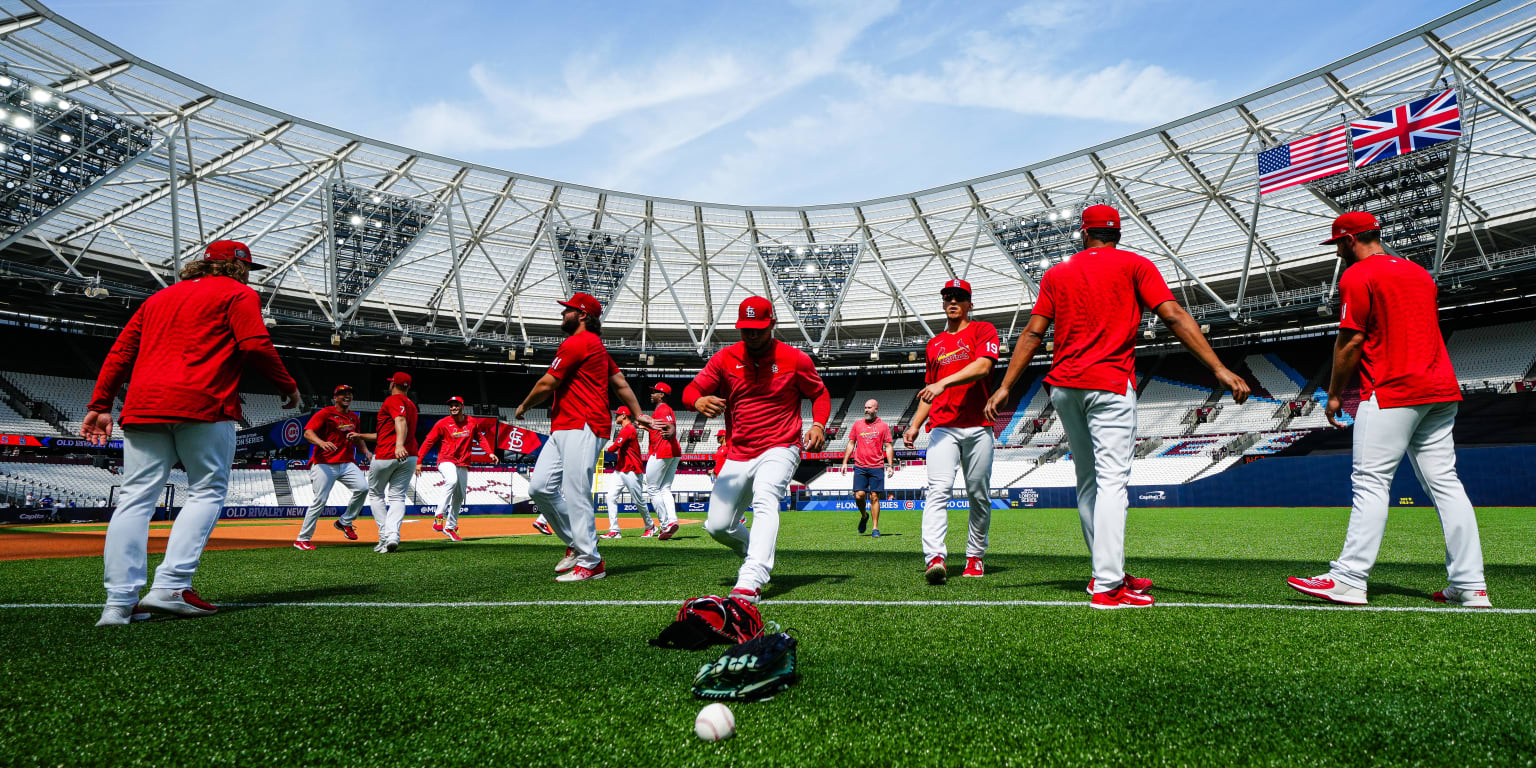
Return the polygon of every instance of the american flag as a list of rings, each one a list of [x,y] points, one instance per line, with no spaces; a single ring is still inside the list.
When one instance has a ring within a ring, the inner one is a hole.
[[[1353,142],[1356,167],[1399,156],[1418,149],[1457,138],[1462,135],[1457,97],[1453,89],[1394,108],[1390,111],[1352,122],[1350,126]]]
[[[1342,126],[1262,152],[1258,156],[1260,194],[1266,194],[1348,170],[1349,166],[1349,155],[1346,137],[1348,126]]]

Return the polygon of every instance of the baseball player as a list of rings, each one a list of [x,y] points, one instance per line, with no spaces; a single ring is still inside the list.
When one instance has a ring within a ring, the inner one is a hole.
[[[649,431],[648,445],[649,455],[645,470],[645,483],[646,501],[651,505],[661,522],[659,539],[668,540],[677,532],[678,527],[675,498],[671,488],[682,454],[681,446],[676,435],[676,421],[674,411],[664,400],[673,391],[666,382],[659,382],[653,386],[651,397],[654,408],[651,419],[657,427]]]
[[[724,413],[728,429],[727,456],[712,489],[705,526],[711,536],[746,558],[730,596],[756,603],[773,567],[779,524],[779,504],[799,463],[802,443],[806,450],[816,451],[824,447],[826,424],[831,415],[830,397],[809,355],[772,337],[775,320],[772,301],[752,295],[739,304],[737,325],[742,340],[716,353],[686,388],[682,404],[711,418]],[[813,423],[802,439],[801,398],[811,398]],[[740,521],[749,505],[754,515],[750,532]]]
[[[605,564],[598,551],[592,485],[602,443],[611,433],[611,418],[608,408],[610,388],[633,414],[641,412],[637,399],[601,341],[601,305],[594,296],[577,292],[567,301],[562,301],[562,330],[567,334],[549,368],[517,408],[516,417],[522,419],[527,411],[553,395],[551,435],[541,450],[530,480],[530,496],[558,537],[568,545],[565,554],[555,568],[557,582],[575,582],[605,578]],[[650,428],[650,418],[641,414],[637,421]]]
[[[355,447],[361,443],[358,414],[350,410],[354,394],[351,386],[343,384],[333,389],[333,405],[317,411],[306,424],[303,436],[312,446],[309,472],[314,497],[307,511],[298,537],[293,546],[302,551],[315,550],[312,540],[319,517],[325,512],[332,487],[338,480],[352,493],[344,512],[333,524],[349,540],[357,540],[354,522],[367,498],[368,487],[365,475],[355,462]]]
[[[449,416],[435,423],[421,443],[418,455],[423,456],[440,445],[438,456],[438,470],[447,488],[447,492],[435,511],[432,530],[443,533],[450,541],[463,541],[458,532],[458,516],[462,511],[468,483],[468,468],[473,447],[478,444],[488,455],[495,456],[495,448],[492,442],[494,420],[472,418],[464,413],[464,399],[455,395],[448,400]],[[423,470],[419,461],[412,472],[418,477]]]
[[[728,453],[727,440],[727,430],[721,429],[716,433],[717,449],[714,455],[712,468],[709,474],[712,480],[718,478]]]
[[[1051,399],[1067,435],[1076,472],[1078,505],[1084,538],[1091,554],[1093,574],[1088,587],[1092,608],[1109,609],[1152,606],[1154,599],[1146,593],[1153,581],[1128,575],[1124,569],[1124,533],[1128,502],[1127,492],[1136,433],[1134,340],[1143,307],[1153,310],[1192,354],[1209,368],[1238,404],[1246,400],[1250,387],[1217,359],[1196,323],[1176,301],[1154,263],[1140,255],[1117,248],[1120,237],[1120,216],[1114,207],[1095,204],[1082,212],[1081,235],[1085,249],[1045,272],[1033,312],[1015,347],[1004,381],[987,403],[987,413],[994,419],[1054,322],[1054,359],[1045,381],[1052,386]]]
[[[97,626],[124,625],[148,615],[137,610],[188,617],[209,616],[218,610],[191,589],[191,580],[225,502],[241,408],[237,387],[244,362],[278,386],[285,410],[299,406],[298,389],[270,341],[256,293],[246,285],[250,270],[263,268],[252,263],[249,249],[241,242],[223,240],[208,244],[202,260],[185,265],[177,282],[147,298],[122,330],[102,365],[81,429],[82,438],[99,447],[111,440],[113,402],[122,385],[131,378],[122,413],[124,465],[120,496],[107,530],[103,559],[106,602]],[[187,500],[172,527],[165,554],[147,596],[138,596],[146,583],[149,524],[158,498],[175,464],[183,464],[188,478]]]
[[[1325,574],[1312,578],[1289,578],[1291,588],[1333,603],[1360,605],[1367,603],[1367,581],[1378,554],[1388,515],[1389,488],[1404,452],[1439,514],[1445,538],[1448,586],[1433,595],[1433,600],[1468,607],[1491,607],[1484,579],[1483,559],[1475,511],[1456,473],[1453,428],[1462,395],[1438,325],[1437,288],[1431,275],[1416,263],[1385,253],[1376,217],[1366,212],[1347,212],[1334,219],[1329,241],[1347,266],[1339,282],[1342,306],[1325,411],[1331,424],[1340,428],[1341,391],[1354,380],[1358,366],[1361,398],[1353,425],[1353,506],[1342,552]]]
[[[894,473],[894,461],[892,428],[878,416],[878,401],[869,398],[863,408],[865,419],[851,426],[848,443],[841,467],[845,473],[850,457],[854,460],[853,494],[860,513],[858,533],[864,533],[872,515],[866,511],[866,502],[872,503],[873,513],[872,537],[879,538],[880,494],[885,492],[885,480],[888,474]]]
[[[925,556],[925,577],[932,586],[947,582],[946,558],[947,554],[948,508],[957,469],[961,472],[969,501],[967,560],[962,577],[982,578],[991,516],[989,485],[994,446],[992,423],[983,413],[988,393],[988,380],[998,356],[999,337],[991,323],[970,320],[972,291],[968,281],[951,278],[940,291],[946,317],[946,330],[929,340],[926,351],[927,366],[926,387],[920,391],[918,408],[903,438],[907,448],[914,448],[919,429],[927,422],[931,437],[926,453],[928,486],[925,499],[922,540]]]
[[[643,470],[638,432],[633,425],[630,412],[627,406],[622,406],[616,411],[619,429],[607,451],[617,455],[616,467],[607,494],[609,530],[602,538],[611,539],[621,538],[618,516],[620,492],[627,489],[644,521],[645,529],[641,537],[653,537],[659,532],[645,503],[641,474]]]
[[[418,444],[415,434],[418,417],[418,407],[408,396],[413,377],[403,372],[397,372],[388,381],[390,393],[383,402],[377,415],[376,432],[364,434],[362,438],[376,442],[375,454],[368,473],[369,491],[368,502],[378,528],[379,541],[373,550],[379,553],[394,553],[400,545],[400,530],[405,514],[407,493],[418,461]]]

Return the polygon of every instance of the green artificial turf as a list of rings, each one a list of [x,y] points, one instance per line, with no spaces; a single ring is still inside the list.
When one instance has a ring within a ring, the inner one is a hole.
[[[1285,576],[1323,573],[1341,544],[1347,512],[1335,509],[1133,510],[1128,531],[1129,569],[1157,581],[1158,608],[1104,612],[1087,609],[1088,562],[1074,510],[997,511],[985,578],[929,588],[922,580],[917,512],[885,513],[880,540],[854,534],[855,513],[785,513],[775,573],[761,612],[799,635],[802,682],[770,702],[734,705],[739,734],[727,742],[706,745],[692,735],[691,675],[716,653],[660,650],[646,645],[676,611],[670,605],[333,607],[324,605],[227,607],[216,617],[95,629],[95,608],[0,608],[0,756],[14,765],[556,765],[560,766],[797,765],[1532,765],[1536,755],[1536,614],[1201,608],[1173,604],[1314,605],[1284,585]],[[390,556],[359,545],[208,552],[195,584],[206,598],[227,604],[666,600],[729,590],[739,560],[693,525],[671,543],[636,537],[602,542],[610,578],[585,585],[552,582],[559,543],[541,536],[414,542]],[[1372,606],[1433,607],[1428,595],[1444,585],[1443,542],[1433,510],[1395,509],[1372,583]],[[1491,597],[1499,608],[1536,608],[1536,509],[1484,509],[1479,515]],[[0,604],[97,603],[102,599],[99,558],[0,562]],[[1071,605],[805,605],[772,601],[1069,601]],[[951,554],[962,554],[965,512],[951,515]],[[461,530],[473,537],[475,517],[465,517]]]

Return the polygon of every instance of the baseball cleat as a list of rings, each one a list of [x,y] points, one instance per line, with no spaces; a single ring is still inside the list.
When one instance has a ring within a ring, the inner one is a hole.
[[[1122,585],[1108,592],[1095,593],[1090,602],[1090,606],[1095,609],[1104,609],[1108,610],[1124,608],[1130,608],[1151,607],[1155,602],[1152,596],[1141,593],[1135,592]]]
[[[572,548],[567,547],[564,555],[555,567],[555,573],[560,574],[572,570],[576,565],[576,557],[575,552]]]
[[[679,525],[675,522],[664,525],[658,538],[662,540],[669,540],[676,534],[679,529]]]
[[[1134,577],[1128,573],[1123,573],[1122,585],[1130,589],[1135,592],[1144,593],[1154,586],[1152,579]],[[1091,577],[1085,592],[1091,596],[1094,592],[1095,580]]]
[[[400,542],[398,538],[392,538],[386,542],[385,541],[384,548],[386,553],[392,553],[396,552],[400,545]]]
[[[293,542],[293,547],[302,551],[311,551],[317,549],[310,541],[302,540],[297,540]]]
[[[924,576],[930,585],[944,585],[947,581],[947,574],[944,558],[936,556],[928,560]]]
[[[869,519],[869,515],[866,511],[859,514],[861,515],[857,530],[858,533],[862,534],[866,532]]]
[[[977,578],[985,576],[983,561],[983,557],[967,557],[966,567],[962,573],[962,577],[969,577]]]
[[[735,598],[751,603],[755,605],[759,603],[761,596],[761,590],[757,589],[744,589],[739,587],[734,589],[729,593],[728,597]]]
[[[184,617],[198,617],[211,615],[217,612],[217,607],[201,599],[194,590],[188,588],[179,590],[161,589],[153,589],[139,602],[139,607],[146,611]]]
[[[345,524],[339,520],[333,521],[333,525],[337,530],[341,531],[346,538],[350,540],[357,540],[358,536],[354,526],[350,524]]]
[[[105,605],[101,615],[95,626],[104,626],[125,625],[135,622],[144,621],[152,618],[149,613],[139,612],[137,605],[124,606]]]
[[[602,539],[618,539],[623,537],[618,530],[611,530],[606,533],[599,536]]]
[[[1437,602],[1477,608],[1492,607],[1491,602],[1487,595],[1486,590],[1466,590],[1450,586],[1433,594],[1432,599]]]
[[[641,537],[642,538],[652,538],[657,536],[660,530],[656,525],[648,525]]]
[[[432,525],[432,529],[436,532],[444,532],[445,528],[444,521],[446,517],[439,515],[434,517]]]
[[[385,543],[381,541],[382,542],[377,543],[373,549],[374,552],[379,553],[386,553],[387,551]]]
[[[872,538],[879,538],[881,535],[878,529],[872,529],[871,534]]]
[[[1311,578],[1292,577],[1287,579],[1288,585],[1300,592],[1334,603],[1346,605],[1367,605],[1367,594],[1366,590],[1353,587],[1335,580],[1330,573]]]
[[[544,535],[554,535],[552,528],[546,523],[535,520],[532,524],[535,530]]]
[[[463,539],[458,532],[456,528],[445,528],[443,532],[448,539],[456,542],[463,541]]]
[[[566,572],[556,576],[555,581],[560,582],[573,582],[593,580],[605,578],[605,560],[592,569],[584,566],[576,566]]]

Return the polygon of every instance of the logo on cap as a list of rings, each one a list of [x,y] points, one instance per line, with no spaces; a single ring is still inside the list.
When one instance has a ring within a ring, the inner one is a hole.
[[[742,301],[739,307],[738,320],[735,326],[739,329],[761,329],[768,328],[774,321],[774,312],[772,303],[766,298],[758,296],[750,296]]]

